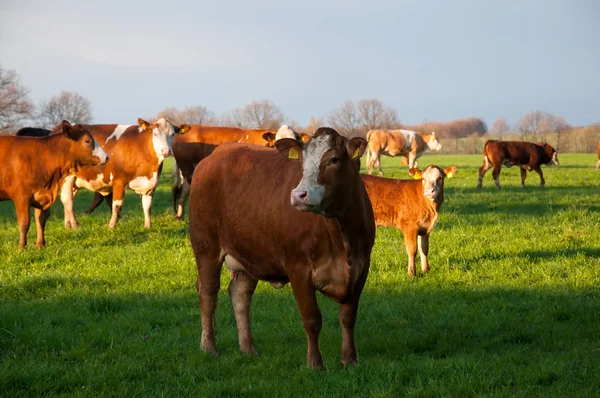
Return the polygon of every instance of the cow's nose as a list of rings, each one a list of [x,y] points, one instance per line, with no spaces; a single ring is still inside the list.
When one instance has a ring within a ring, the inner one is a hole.
[[[169,148],[168,147],[166,148],[162,148],[161,150],[161,154],[165,157],[166,157],[170,156],[170,152],[171,152]]]
[[[305,190],[298,189],[294,189],[291,193],[291,204],[294,206],[305,204],[308,199],[308,192]]]

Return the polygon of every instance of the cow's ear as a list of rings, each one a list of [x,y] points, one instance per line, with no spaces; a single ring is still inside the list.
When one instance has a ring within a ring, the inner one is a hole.
[[[276,138],[276,134],[275,134],[271,132],[267,132],[262,135],[262,138],[267,142],[267,146],[273,146],[275,142]]]
[[[444,172],[447,178],[452,178],[453,174],[457,171],[457,168],[454,166],[450,166],[445,169],[444,168]]]
[[[290,159],[301,160],[302,156],[303,144],[295,139],[288,138],[285,138],[275,141],[275,147],[281,154]]]
[[[188,124],[181,124],[183,125],[179,126],[179,130],[176,132],[179,134],[183,134],[191,130],[191,126]]]
[[[359,137],[353,137],[348,143],[348,152],[352,159],[356,159],[360,158],[363,154],[365,150],[367,145],[367,141],[363,138]]]
[[[303,133],[302,134],[301,132],[300,137],[301,142],[306,143],[310,140],[310,135]]]
[[[140,127],[141,130],[145,130],[149,128],[150,123],[140,118],[138,118],[138,123]]]
[[[72,133],[72,126],[67,120],[63,120],[61,126],[62,131],[63,135],[69,138],[73,138]]]
[[[422,171],[417,168],[410,168],[409,170],[409,174],[415,179],[421,179],[422,177]]]

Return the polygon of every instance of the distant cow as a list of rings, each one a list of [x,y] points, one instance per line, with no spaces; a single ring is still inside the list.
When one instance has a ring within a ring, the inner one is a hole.
[[[442,146],[436,137],[435,132],[430,134],[426,134],[408,130],[372,130],[367,133],[368,146],[367,147],[367,173],[371,174],[374,166],[377,167],[379,176],[383,176],[380,161],[381,154],[392,156],[407,156],[409,169],[417,166],[417,158],[421,156],[427,150],[437,151],[441,150]]]
[[[596,165],[596,169],[599,169],[600,167],[600,141],[597,146],[598,156],[598,161]]]
[[[196,165],[203,159],[211,154],[218,145],[231,142],[245,143],[273,147],[276,140],[284,138],[292,138],[306,142],[308,136],[298,134],[286,125],[281,126],[278,130],[252,129],[244,129],[229,127],[218,127],[198,125],[192,125],[191,130],[184,135],[175,137],[173,144],[173,152],[176,162],[176,167],[174,172],[175,178],[172,189],[172,196],[175,215],[177,219],[182,220],[186,201],[189,196],[191,179]]]
[[[63,185],[61,196],[65,211],[65,228],[76,228],[78,224],[73,211],[73,200],[79,188],[84,188],[106,195],[112,194],[112,214],[109,224],[110,230],[115,227],[122,207],[126,189],[129,188],[141,196],[144,214],[144,227],[151,228],[150,214],[153,195],[157,185],[162,168],[163,159],[171,155],[171,144],[174,134],[182,129],[173,125],[167,120],[162,117],[152,124],[142,119],[138,119],[138,125],[119,125],[115,124],[93,125],[85,126],[107,152],[110,157],[109,161],[104,165],[76,172],[73,178],[67,179]]]
[[[77,124],[73,125],[64,120],[60,125],[61,133],[52,136],[36,138],[17,136],[0,136],[0,200],[12,200],[15,205],[20,233],[19,249],[23,248],[27,243],[27,234],[30,223],[29,207],[34,207],[34,211],[37,229],[37,247],[45,246],[45,238],[44,233],[46,221],[50,214],[49,208],[57,198],[60,186],[67,177],[77,170],[82,170],[106,162],[108,156],[97,143],[89,132]]]
[[[15,135],[18,136],[42,137],[44,137],[48,136],[51,132],[51,130],[46,129],[42,128],[30,127],[24,127],[17,131]]]
[[[516,165],[520,167],[521,177],[521,187],[524,187],[524,183],[526,178],[526,171],[534,170],[540,175],[540,188],[546,184],[540,167],[543,163],[548,166],[555,165],[559,165],[559,162],[556,150],[547,143],[536,143],[520,141],[500,141],[490,140],[485,143],[483,157],[483,164],[479,170],[479,177],[477,188],[481,189],[484,176],[489,169],[493,167],[493,178],[498,189],[500,189],[499,178],[502,165],[509,167]]]
[[[409,169],[409,173],[420,180],[402,180],[378,177],[367,175],[361,175],[372,204],[376,225],[381,226],[393,227],[402,231],[404,235],[405,245],[408,256],[408,275],[415,276],[415,258],[418,245],[420,255],[422,272],[427,273],[429,269],[428,259],[429,241],[429,236],[437,222],[444,199],[444,180],[447,176],[449,179],[456,170],[456,166],[450,166],[443,170],[435,165],[430,165],[423,171],[415,168]]]
[[[201,350],[216,354],[214,325],[217,297],[220,287],[220,277],[223,261],[232,273],[229,289],[237,325],[240,350],[249,353],[256,353],[249,322],[251,298],[259,280],[269,281],[274,287],[281,287],[289,282],[298,305],[308,341],[307,364],[320,369],[323,364],[318,344],[318,338],[322,325],[321,313],[317,303],[316,290],[339,303],[339,319],[342,330],[342,364],[357,364],[357,356],[354,341],[354,329],[359,300],[369,269],[375,229],[371,204],[358,172],[357,161],[367,145],[363,138],[346,139],[330,128],[320,128],[307,144],[291,139],[283,139],[275,143],[277,151],[252,145],[226,144],[219,147],[196,167],[191,186],[189,234],[198,269],[197,287],[202,318]]]

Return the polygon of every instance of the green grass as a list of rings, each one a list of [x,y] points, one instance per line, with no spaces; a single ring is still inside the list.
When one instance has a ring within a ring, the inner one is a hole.
[[[540,190],[537,174],[529,174],[525,189],[519,188],[519,171],[515,168],[501,170],[502,191],[494,189],[490,171],[480,192],[475,188],[481,156],[424,156],[420,164],[456,165],[460,171],[446,183],[446,202],[430,243],[430,274],[411,279],[406,272],[407,261],[401,233],[391,228],[379,228],[356,328],[356,341],[360,365],[356,368],[341,368],[341,337],[336,304],[320,296],[324,325],[320,339],[326,370],[320,373],[306,368],[306,340],[289,285],[278,291],[260,282],[252,309],[252,326],[260,357],[249,357],[238,352],[236,325],[226,292],[229,275],[224,271],[217,317],[218,359],[200,352],[200,318],[195,287],[195,264],[187,235],[187,224],[172,220],[169,177],[173,161],[167,163],[153,207],[153,230],[144,230],[140,198],[128,192],[121,221],[114,232],[108,231],[109,210],[104,204],[91,216],[81,215],[91,201],[91,194],[83,191],[75,202],[81,228],[75,231],[63,229],[61,204],[56,203],[46,229],[47,249],[35,249],[35,226],[29,233],[30,248],[17,252],[18,231],[13,203],[0,201],[0,396],[70,395],[149,396],[385,396],[599,396],[600,386],[600,172],[593,169],[594,155],[561,154],[561,167],[543,168],[547,186]],[[399,159],[383,159],[385,175],[408,179],[406,168],[399,165]]]

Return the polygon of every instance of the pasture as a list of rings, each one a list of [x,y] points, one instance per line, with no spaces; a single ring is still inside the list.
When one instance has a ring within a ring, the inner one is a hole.
[[[542,167],[547,185],[540,190],[538,174],[528,173],[525,189],[521,189],[518,168],[501,169],[502,191],[496,191],[489,171],[479,192],[475,188],[482,155],[427,155],[419,159],[419,164],[457,165],[459,172],[445,183],[445,204],[430,240],[430,274],[408,278],[401,232],[388,228],[378,228],[369,277],[362,298],[355,332],[360,366],[344,370],[340,363],[341,338],[336,304],[320,295],[323,324],[320,340],[326,371],[318,372],[306,368],[306,338],[289,285],[279,290],[260,282],[252,307],[252,331],[261,356],[251,357],[239,353],[235,323],[226,289],[230,273],[223,271],[217,316],[217,346],[221,354],[217,359],[200,352],[200,317],[195,286],[196,270],[185,223],[173,221],[170,197],[171,158],[167,160],[153,207],[153,229],[144,230],[140,197],[128,191],[121,219],[114,232],[108,230],[109,208],[104,204],[91,216],[82,215],[93,195],[82,190],[74,203],[81,226],[77,231],[63,229],[61,202],[54,204],[46,229],[47,249],[35,249],[35,224],[29,231],[29,247],[18,253],[18,231],[13,202],[0,202],[0,396],[68,395],[145,396],[363,396],[367,397],[424,396],[599,396],[600,385],[600,172],[594,169],[595,155],[561,154],[561,167]],[[382,166],[387,177],[410,177],[398,159],[382,158]]]

